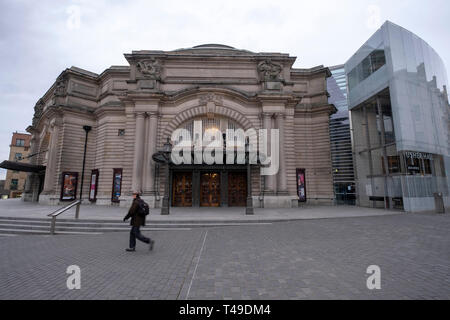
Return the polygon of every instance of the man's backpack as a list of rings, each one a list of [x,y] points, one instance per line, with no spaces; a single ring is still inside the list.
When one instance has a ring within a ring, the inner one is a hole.
[[[141,199],[139,199],[138,204],[138,215],[145,217],[145,216],[149,215],[149,206],[146,202]]]

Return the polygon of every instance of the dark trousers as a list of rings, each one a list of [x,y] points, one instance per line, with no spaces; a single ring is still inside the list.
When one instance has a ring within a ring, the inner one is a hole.
[[[150,244],[150,239],[142,235],[140,231],[140,227],[136,226],[131,227],[130,236],[129,247],[131,248],[135,248],[136,244],[136,238],[141,241],[148,244],[149,242]]]

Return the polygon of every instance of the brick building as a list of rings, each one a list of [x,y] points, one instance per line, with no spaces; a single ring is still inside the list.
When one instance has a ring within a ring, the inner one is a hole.
[[[22,133],[15,132],[13,135],[10,146],[10,152],[9,161],[14,162],[24,163],[28,163],[29,161],[27,158],[30,152],[30,145],[31,135]],[[9,191],[9,198],[17,198],[22,196],[24,190],[25,184],[27,177],[27,173],[25,172],[13,170],[8,170],[7,173],[5,182],[4,189]]]

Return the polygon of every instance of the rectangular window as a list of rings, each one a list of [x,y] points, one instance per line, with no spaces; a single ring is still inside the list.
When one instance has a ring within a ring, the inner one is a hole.
[[[384,50],[376,49],[378,50],[373,51],[370,56],[371,58],[372,69],[372,73],[376,71],[386,64],[386,59]]]
[[[121,191],[122,179],[122,169],[113,169],[113,177],[112,196],[112,202],[114,202],[116,203],[120,202]]]
[[[370,56],[368,56],[362,61],[361,66],[360,82],[367,78],[372,74],[372,70],[371,65]]]
[[[424,174],[427,175],[431,175],[432,173],[431,164],[431,160],[429,159],[424,159]]]
[[[389,173],[400,173],[401,170],[400,165],[400,157],[398,156],[388,156]]]
[[[417,158],[409,158],[406,160],[407,166],[407,173],[410,175],[416,175],[420,174],[421,170],[420,160]]]
[[[372,74],[386,64],[386,60],[385,53],[383,49],[376,49],[371,53],[360,63],[352,70],[348,74],[348,84],[350,90],[357,86],[361,82],[368,78]]]
[[[15,161],[23,160],[22,159],[22,153],[16,153],[15,156]]]
[[[23,139],[16,139],[16,146],[21,147],[23,147],[25,144],[25,140]]]
[[[355,67],[348,75],[348,85],[350,89],[353,89],[358,83],[359,82],[357,78],[357,70]]]
[[[382,117],[380,120],[380,116],[378,112],[378,109],[376,109],[377,119],[377,128],[381,138],[382,131],[381,133],[381,120],[384,127],[384,133],[385,144],[390,144],[395,142],[395,137],[394,126],[390,101],[381,101],[381,107]]]
[[[62,175],[61,191],[60,200],[63,201],[71,201],[76,200],[76,196],[78,180],[78,173],[76,172],[63,172]]]
[[[12,179],[11,182],[10,186],[10,190],[17,190],[18,188],[18,179]]]
[[[401,171],[400,162],[400,157],[398,156],[389,156],[387,157],[388,161],[389,174],[398,173],[402,172]],[[385,171],[384,160],[382,156],[381,160],[382,164],[383,174],[385,174]]]

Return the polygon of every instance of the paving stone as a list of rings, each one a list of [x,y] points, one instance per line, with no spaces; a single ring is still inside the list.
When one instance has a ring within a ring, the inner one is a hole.
[[[235,226],[187,230],[176,232],[155,231],[150,234],[159,243],[154,252],[149,252],[144,244],[139,243],[135,253],[124,252],[129,233],[116,233],[87,236],[21,236],[0,238],[0,299],[185,299],[189,292],[188,299],[418,299],[450,299],[450,215],[401,214],[399,215],[299,221],[255,226]],[[378,265],[381,269],[381,290],[368,291],[366,268],[371,265]],[[81,290],[68,290],[66,268],[71,265],[79,265],[81,269]]]

